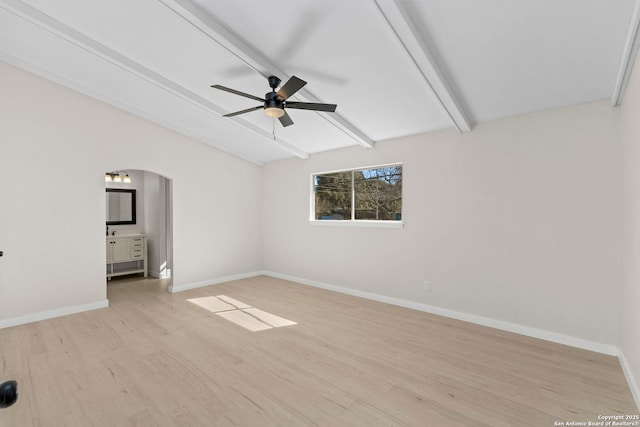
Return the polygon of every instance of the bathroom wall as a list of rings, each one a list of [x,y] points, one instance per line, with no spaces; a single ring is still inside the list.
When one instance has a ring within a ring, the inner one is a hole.
[[[147,235],[148,265],[150,276],[165,278],[170,277],[170,262],[167,251],[167,220],[166,189],[168,185],[167,179],[152,172],[144,172],[144,188],[145,222],[146,226],[145,231]]]

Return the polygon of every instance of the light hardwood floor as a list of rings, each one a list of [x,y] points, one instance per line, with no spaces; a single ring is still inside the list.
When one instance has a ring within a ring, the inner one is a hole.
[[[267,277],[259,277],[173,294],[166,293],[166,283],[155,279],[114,280],[108,286],[109,308],[0,330],[0,380],[15,379],[19,381],[19,400],[14,406],[0,411],[0,426],[368,426],[554,426],[554,422],[596,421],[598,415],[633,414],[638,413],[616,358],[394,306],[348,296]],[[185,300],[221,294],[298,323],[299,324],[252,333]]]

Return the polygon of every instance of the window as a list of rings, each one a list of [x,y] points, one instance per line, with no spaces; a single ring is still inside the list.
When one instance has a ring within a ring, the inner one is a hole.
[[[314,220],[359,221],[402,221],[402,165],[390,165],[368,168],[340,171],[313,175],[313,199],[312,216]]]

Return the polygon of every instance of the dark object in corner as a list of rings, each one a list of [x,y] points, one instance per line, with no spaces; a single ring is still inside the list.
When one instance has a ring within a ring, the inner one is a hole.
[[[8,407],[12,405],[16,402],[18,397],[17,386],[17,382],[13,380],[0,384],[0,409]]]

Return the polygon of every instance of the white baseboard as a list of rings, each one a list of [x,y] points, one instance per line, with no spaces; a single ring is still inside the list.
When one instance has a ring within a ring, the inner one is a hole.
[[[640,412],[640,387],[636,381],[632,371],[623,352],[621,350],[618,358],[630,389],[635,401],[637,407]]]
[[[637,407],[640,413],[640,385],[637,381],[629,364],[622,350],[614,345],[604,344],[553,332],[475,315],[442,308],[420,303],[352,289],[284,274],[263,270],[262,274],[269,276],[346,294],[426,312],[456,319],[532,337],[617,357],[620,364]]]
[[[599,343],[554,332],[525,326],[476,315],[461,312],[411,301],[343,287],[283,274],[264,270],[262,274],[269,276],[350,295],[434,314],[515,333],[545,340],[570,346],[615,356],[619,356],[620,352],[619,348],[613,345]]]
[[[174,293],[180,292],[188,290],[219,284],[236,280],[239,280],[258,276],[264,273],[260,271],[255,271],[257,272],[252,272],[234,275],[220,277],[198,282],[191,283],[178,285],[174,284],[169,287],[169,292]]]
[[[0,329],[39,321],[78,313],[101,308],[105,308],[109,306],[109,302],[107,299],[87,304],[71,306],[53,310],[42,312],[1,320],[0,321]]]
[[[165,271],[164,273],[157,271],[153,270],[149,270],[148,272],[148,276],[157,279],[163,279],[170,278],[170,275],[167,276]]]
[[[617,356],[636,404],[640,410],[640,388],[626,359],[623,352],[616,346],[594,342],[562,334],[475,315],[442,308],[407,300],[372,293],[269,271],[257,271],[248,273],[226,276],[198,282],[180,285],[173,285],[169,287],[169,292],[174,293],[207,286],[264,275],[341,293],[430,313],[528,336],[609,355]],[[78,313],[108,307],[109,303],[107,299],[92,303],[73,306],[6,319],[0,321],[0,329]]]

